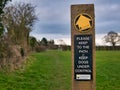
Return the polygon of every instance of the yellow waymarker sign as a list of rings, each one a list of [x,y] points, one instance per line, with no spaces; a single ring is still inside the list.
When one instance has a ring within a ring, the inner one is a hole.
[[[87,14],[84,13],[79,15],[75,18],[75,26],[78,31],[83,32],[89,31],[90,28],[92,28],[92,18]]]

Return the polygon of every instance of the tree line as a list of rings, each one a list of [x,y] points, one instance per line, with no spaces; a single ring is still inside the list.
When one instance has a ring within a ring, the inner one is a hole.
[[[59,43],[60,44],[56,45],[54,40],[47,40],[44,36],[41,40],[37,40],[35,37],[31,36],[33,37],[30,37],[30,42],[31,50],[35,52],[40,52],[48,50],[63,50],[61,51],[71,50],[71,48],[68,44],[67,46],[63,40],[59,40],[58,39]]]

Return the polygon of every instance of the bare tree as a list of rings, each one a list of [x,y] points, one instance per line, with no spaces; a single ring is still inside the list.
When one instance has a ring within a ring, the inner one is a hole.
[[[67,44],[63,41],[65,40],[59,39],[61,40],[58,40],[59,45],[62,45],[60,46],[65,45]]]
[[[117,45],[115,44],[119,44],[120,42],[120,35],[117,33],[113,31],[109,31],[111,32],[108,32],[108,34],[104,36],[103,41],[104,39],[105,43],[110,43],[113,47]]]
[[[2,22],[2,14],[5,12],[3,10],[8,1],[12,1],[10,0],[0,0],[0,36],[3,34],[4,30],[4,28]]]
[[[49,41],[48,42],[49,45],[54,45],[55,41],[54,43],[54,40],[51,40]]]
[[[18,3],[14,5],[10,5],[10,6],[5,8],[4,11],[5,13],[3,18],[4,24],[7,29],[8,35],[12,42],[16,44],[19,44],[27,46],[25,45],[28,44],[29,40],[29,34],[31,30],[35,20],[37,19],[35,13],[35,7],[30,4],[22,3]]]

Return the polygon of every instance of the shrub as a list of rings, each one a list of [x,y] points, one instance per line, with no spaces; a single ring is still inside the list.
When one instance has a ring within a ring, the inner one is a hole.
[[[47,47],[45,46],[38,46],[35,48],[36,52],[41,52],[46,51]]]

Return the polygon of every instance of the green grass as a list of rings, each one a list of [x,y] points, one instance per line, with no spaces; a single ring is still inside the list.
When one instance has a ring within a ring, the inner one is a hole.
[[[24,69],[22,69],[12,73],[0,73],[0,90],[71,90],[71,52],[67,51],[68,52],[56,51],[46,51],[48,52],[36,53],[32,54],[27,61],[27,62],[25,65]],[[120,51],[97,51],[96,57],[97,69],[97,77],[96,81],[97,89],[95,90],[120,90]]]
[[[120,51],[100,51],[98,52],[97,53],[97,57],[96,55],[97,63],[97,76],[96,74],[97,78],[97,90],[120,90]]]
[[[25,69],[20,71],[14,72],[16,73],[6,74],[0,74],[0,90],[70,90],[71,88],[71,65],[70,52],[54,51],[47,51],[49,52],[37,53],[33,54],[32,57],[34,57],[32,61],[31,58],[26,65]]]

